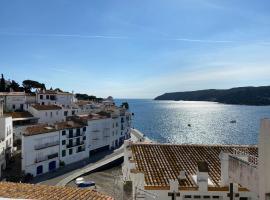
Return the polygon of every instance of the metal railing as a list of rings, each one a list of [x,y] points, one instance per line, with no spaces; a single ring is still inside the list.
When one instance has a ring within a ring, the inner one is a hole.
[[[58,153],[53,153],[55,154],[51,154],[43,157],[39,157],[35,159],[35,163],[37,163],[52,159],[58,157]]]
[[[84,141],[79,141],[81,142],[77,142],[72,144],[67,144],[67,146],[65,147],[70,148],[72,147],[84,145]]]
[[[38,150],[46,148],[55,146],[59,145],[60,142],[58,141],[53,141],[55,142],[50,142],[42,144],[36,145],[34,147],[35,150]]]

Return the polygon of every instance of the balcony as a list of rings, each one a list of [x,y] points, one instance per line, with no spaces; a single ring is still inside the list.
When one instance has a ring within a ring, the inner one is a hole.
[[[79,141],[81,142],[77,142],[72,144],[69,144],[65,147],[70,148],[72,147],[84,145],[84,141]]]
[[[59,157],[58,156],[58,153],[53,153],[55,154],[51,154],[47,156],[41,157],[35,159],[35,163],[37,163],[49,160],[55,158]]]
[[[78,133],[70,134],[66,137],[69,138],[73,138],[80,137],[85,135],[85,132],[80,132]]]
[[[83,148],[82,148],[79,150],[77,150],[77,153],[85,151],[85,147]]]
[[[50,147],[56,146],[59,145],[59,141],[53,141],[55,142],[43,143],[45,144],[35,145],[34,148],[35,150],[39,150],[44,149]]]

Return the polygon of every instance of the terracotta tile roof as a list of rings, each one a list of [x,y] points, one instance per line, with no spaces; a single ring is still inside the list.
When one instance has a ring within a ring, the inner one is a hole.
[[[13,118],[30,118],[34,117],[31,113],[27,112],[10,112],[8,113],[4,113],[7,115],[11,116]]]
[[[198,187],[191,176],[197,173],[198,166],[198,162],[205,161],[207,164],[209,172],[209,177],[213,183],[215,187],[220,187],[219,182],[220,182],[221,170],[219,155],[221,151],[228,152],[232,152],[234,148],[238,149],[242,151],[248,151],[252,155],[258,156],[258,150],[256,146],[222,145],[189,145],[155,144],[145,144],[141,143],[137,144],[131,144],[132,156],[136,164],[136,170],[145,174],[145,181],[146,185],[151,187],[155,186],[160,187],[169,187],[169,179],[176,179],[179,175],[181,170],[185,170],[187,174],[187,180],[181,181],[180,186],[183,187]]]
[[[93,120],[105,119],[110,118],[109,116],[97,114],[91,114],[87,115],[88,114],[84,115],[79,115],[77,116],[81,119],[90,121]]]
[[[62,109],[62,107],[57,105],[40,105],[38,104],[31,106],[37,110],[58,110]]]
[[[36,135],[41,134],[53,132],[66,129],[75,128],[81,128],[85,126],[84,124],[72,121],[67,121],[69,122],[62,122],[53,124],[55,125],[40,124],[32,126],[26,128],[25,133],[22,135],[27,136]]]
[[[92,200],[113,200],[113,198],[102,194],[93,190],[87,189],[83,189],[68,187],[51,186],[43,185],[26,184],[18,183],[4,182],[0,182],[0,197],[6,198],[10,198],[15,199],[15,198],[26,199],[41,199],[43,200],[47,199],[54,200],[83,200],[87,199]]]

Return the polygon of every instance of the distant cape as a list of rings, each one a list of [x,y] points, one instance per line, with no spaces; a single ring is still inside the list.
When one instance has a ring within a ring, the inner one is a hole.
[[[188,101],[206,101],[217,102],[226,104],[245,105],[270,105],[270,86],[262,86],[258,87],[240,87],[228,89],[212,89],[192,91],[182,92],[176,92],[166,93],[155,98],[155,100],[170,100],[181,101],[179,100]]]

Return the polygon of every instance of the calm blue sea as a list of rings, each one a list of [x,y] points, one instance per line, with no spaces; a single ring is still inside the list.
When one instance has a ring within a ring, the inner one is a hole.
[[[133,122],[133,126],[142,132],[152,140],[163,143],[190,143],[213,144],[257,144],[258,135],[261,118],[270,117],[270,106],[249,106],[227,105],[217,103],[207,102],[163,101],[146,100],[136,99],[130,99],[124,100],[116,100],[117,105],[126,100],[130,106],[130,110],[134,113]],[[236,123],[230,123],[231,120],[236,120]],[[189,128],[188,124],[192,125]]]

